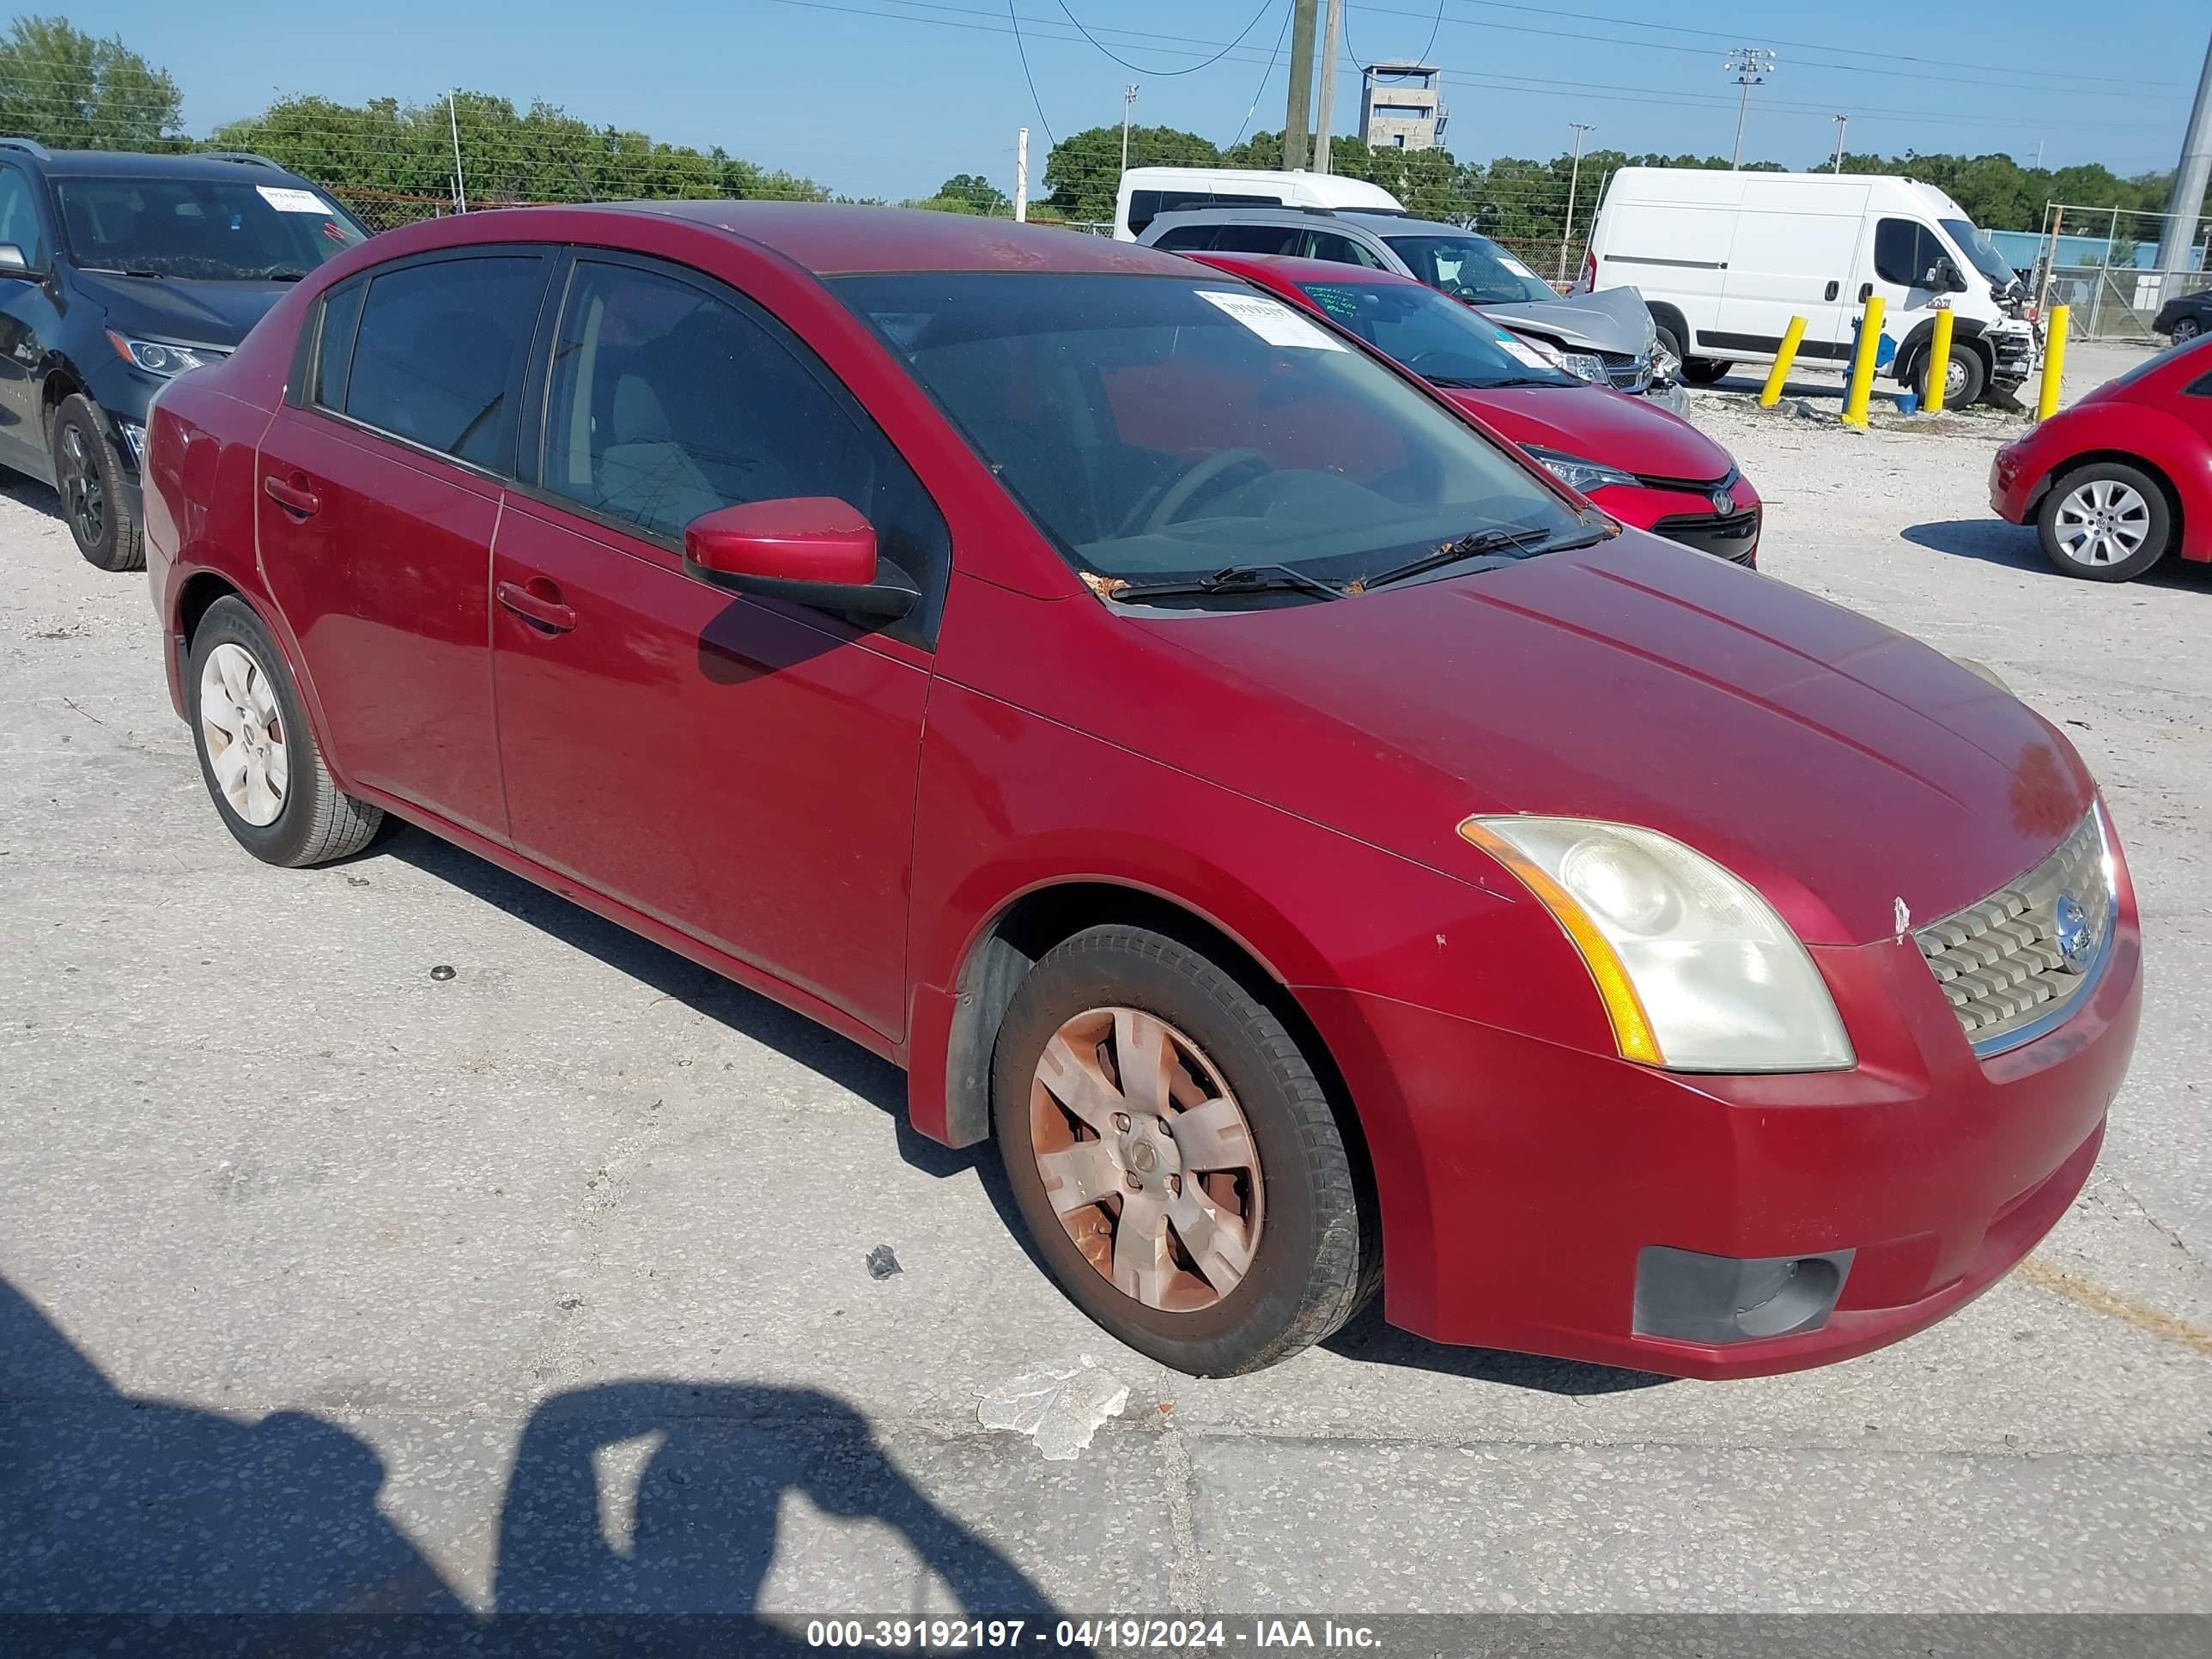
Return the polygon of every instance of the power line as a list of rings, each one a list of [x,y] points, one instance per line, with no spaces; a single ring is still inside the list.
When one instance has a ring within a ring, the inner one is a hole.
[[[1274,46],[1272,50],[1257,88],[1236,136],[1224,149],[1233,149],[1241,143],[1273,75],[1294,9],[1294,0],[1283,0],[1283,21]]]
[[[1040,125],[1043,129],[1050,146],[1057,149],[1057,141],[1042,111],[1041,100],[1038,96],[1021,33],[1019,19],[1015,9],[1015,0],[1007,0],[1007,10],[1023,68]]]
[[[1344,43],[1346,53],[1364,74],[1368,64],[1352,46],[1350,38],[1350,14],[1353,8],[1347,3],[1343,15]],[[1431,22],[1431,30],[1427,42],[1418,55],[1415,61],[1425,62],[1429,53],[1433,48],[1443,19],[1444,0],[1437,0],[1437,9]],[[1392,15],[1413,16],[1416,14],[1393,11]],[[1387,9],[1376,7],[1367,9],[1380,12]]]
[[[1209,67],[1237,49],[1261,19],[1273,0],[1265,0],[1237,37],[1212,56],[1198,64],[1177,70],[1165,70],[1139,65],[1121,57],[1100,42],[1072,11],[1066,0],[1057,0],[1061,10],[1085,40],[1115,63],[1134,72],[1162,77],[1193,74]],[[1114,33],[1130,33],[1127,31],[1109,31]]]

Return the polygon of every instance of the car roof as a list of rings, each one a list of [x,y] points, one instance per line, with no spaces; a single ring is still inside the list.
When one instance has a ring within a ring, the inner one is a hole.
[[[1223,270],[1299,284],[1310,282],[1325,282],[1340,285],[1421,288],[1425,286],[1415,279],[1393,271],[1310,258],[1200,250],[1190,250],[1182,257]]]
[[[40,170],[52,176],[152,177],[214,179],[301,178],[298,174],[275,163],[240,155],[152,153],[115,150],[49,150],[42,154],[18,146],[0,144],[0,156],[13,155],[34,162]]]
[[[626,203],[609,208],[559,209],[567,213],[618,212],[678,218],[727,232],[775,251],[817,275],[949,270],[1190,275],[1188,263],[1172,254],[1062,228],[940,211],[853,204],[716,199]]]

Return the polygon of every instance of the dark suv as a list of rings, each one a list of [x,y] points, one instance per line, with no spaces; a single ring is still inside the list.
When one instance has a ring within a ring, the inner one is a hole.
[[[151,398],[173,375],[228,356],[289,284],[368,234],[355,218],[319,190],[265,158],[234,152],[173,155],[51,150],[30,140],[0,137],[0,464],[54,485],[76,543],[88,562],[110,571],[141,568],[139,456]]]

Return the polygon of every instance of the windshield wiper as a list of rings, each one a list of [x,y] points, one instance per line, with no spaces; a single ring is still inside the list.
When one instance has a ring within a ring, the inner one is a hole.
[[[1615,533],[1609,528],[1570,540],[1553,541],[1553,532],[1534,528],[1519,531],[1500,528],[1474,532],[1441,546],[1422,557],[1365,578],[1352,586],[1358,590],[1368,591],[1455,564],[1514,550],[1520,556],[1591,545]],[[1512,559],[1498,559],[1495,563],[1510,563]]]
[[[134,267],[115,267],[82,266],[82,270],[98,274],[121,275],[136,278],[159,279],[165,276],[167,273],[154,270]]]
[[[1300,590],[1332,599],[1346,597],[1345,588],[1283,564],[1229,566],[1210,576],[1143,583],[1120,582],[1103,586],[1108,598],[1122,604],[1162,597],[1256,593]]]

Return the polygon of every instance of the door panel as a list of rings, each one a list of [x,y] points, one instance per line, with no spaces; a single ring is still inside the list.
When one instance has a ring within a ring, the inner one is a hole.
[[[47,446],[39,372],[58,336],[62,314],[53,301],[51,279],[42,274],[52,252],[34,189],[28,177],[13,166],[0,165],[0,241],[17,246],[29,268],[22,274],[0,275],[0,464],[44,479],[52,477],[52,459]]]
[[[283,406],[262,441],[256,507],[262,563],[271,592],[295,630],[325,714],[335,762],[349,778],[418,804],[498,841],[507,836],[490,700],[488,565],[501,492],[495,482],[311,410]],[[272,479],[286,493],[305,491],[315,504],[307,516],[276,501],[267,488]]]
[[[574,613],[574,627],[558,631],[501,605],[492,620],[498,716],[515,847],[530,856],[823,999],[890,1036],[903,1034],[903,965],[914,797],[929,676],[924,666],[864,641],[831,619],[732,595],[686,576],[673,551],[543,501],[514,496],[500,525],[492,577]]]
[[[1807,318],[1802,355],[1808,359],[1832,358],[1847,350],[1857,302],[1853,273],[1861,223],[1857,212],[1846,214],[1747,210],[1740,216],[1730,250],[1721,309],[1724,335],[1717,343],[1772,356],[1795,314]]]

